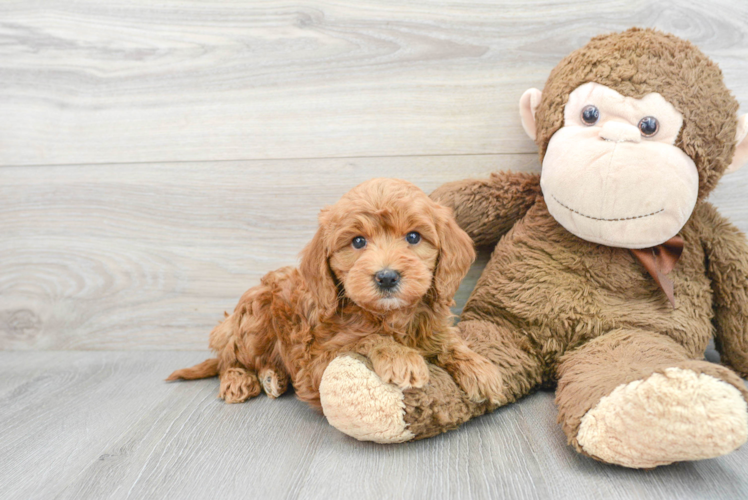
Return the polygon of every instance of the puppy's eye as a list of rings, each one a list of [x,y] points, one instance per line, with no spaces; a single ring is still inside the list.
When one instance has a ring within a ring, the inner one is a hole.
[[[414,232],[409,232],[406,236],[406,240],[409,244],[414,245],[420,242],[421,240],[421,236],[418,232],[412,231]]]
[[[599,110],[596,106],[592,105],[586,105],[583,109],[581,113],[581,118],[584,124],[591,126],[595,124],[599,119],[600,114]]]
[[[649,116],[644,118],[639,122],[638,127],[640,130],[642,135],[646,137],[652,137],[658,132],[659,126],[657,119],[651,116]]]
[[[358,236],[353,238],[352,242],[352,246],[357,249],[360,249],[365,247],[367,242],[365,238],[361,236]]]

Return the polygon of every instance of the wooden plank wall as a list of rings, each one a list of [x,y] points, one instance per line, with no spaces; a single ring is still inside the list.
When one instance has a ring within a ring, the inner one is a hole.
[[[244,290],[269,270],[292,263],[315,229],[316,212],[358,183],[375,176],[405,177],[428,191],[449,180],[484,175],[496,169],[537,170],[536,147],[523,133],[517,115],[517,100],[526,87],[540,87],[558,60],[594,35],[638,25],[657,27],[693,41],[722,66],[726,81],[747,112],[748,104],[748,3],[735,1],[641,1],[583,2],[487,0],[459,1],[188,1],[18,1],[0,3],[0,349],[206,349],[208,331]],[[748,228],[748,170],[726,177],[711,199],[746,232]],[[484,254],[459,294],[463,302],[486,259]]]

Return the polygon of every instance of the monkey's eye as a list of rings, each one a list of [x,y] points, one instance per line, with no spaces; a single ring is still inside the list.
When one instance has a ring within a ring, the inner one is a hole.
[[[649,116],[644,118],[639,122],[638,127],[640,130],[642,135],[646,137],[652,137],[658,132],[659,126],[657,119],[651,116]]]
[[[581,118],[584,124],[589,125],[594,125],[599,119],[599,110],[596,106],[592,105],[588,105],[583,108],[581,114]]]
[[[421,236],[418,232],[412,231],[414,232],[409,232],[406,236],[406,240],[409,244],[414,245],[420,242],[421,240]]]
[[[356,249],[360,249],[365,247],[367,242],[365,238],[361,236],[358,236],[353,238],[352,242],[352,246]]]

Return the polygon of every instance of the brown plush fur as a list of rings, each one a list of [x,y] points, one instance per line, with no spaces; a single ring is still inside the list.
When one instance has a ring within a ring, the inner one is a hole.
[[[539,175],[501,172],[485,180],[465,180],[447,184],[434,191],[431,198],[453,209],[458,223],[477,244],[497,246],[465,308],[458,328],[469,345],[499,367],[504,381],[504,402],[512,402],[540,386],[558,385],[559,419],[571,443],[579,449],[576,435],[582,416],[616,387],[674,366],[708,374],[737,388],[744,396],[748,395],[740,378],[731,371],[702,360],[709,339],[715,336],[724,362],[742,374],[748,374],[748,246],[743,235],[703,199],[712,189],[731,160],[735,145],[736,103],[722,82],[719,69],[690,43],[653,30],[635,30],[599,37],[564,59],[549,77],[536,117],[541,160],[550,137],[563,125],[563,109],[570,91],[591,80],[608,86],[627,96],[639,98],[650,92],[659,92],[684,115],[684,124],[676,145],[693,158],[700,174],[700,198],[688,222],[679,233],[686,245],[671,277],[679,305],[672,309],[665,295],[629,250],[586,242],[567,231],[549,214],[539,185]],[[472,403],[442,371],[432,367],[429,387],[404,391],[405,421],[416,438],[428,437],[453,428],[472,417],[493,409],[497,405]]]
[[[258,395],[262,389],[273,398],[285,392],[290,378],[299,399],[319,408],[319,387],[322,375],[329,362],[341,353],[352,352],[368,356],[376,373],[386,382],[397,384],[402,388],[421,387],[430,380],[426,359],[445,368],[472,400],[498,400],[501,384],[497,368],[468,348],[457,332],[449,309],[452,298],[475,256],[471,240],[456,224],[449,210],[435,203],[416,187],[404,181],[375,179],[354,188],[337,203],[320,214],[320,229],[303,251],[300,269],[288,267],[266,274],[259,286],[250,289],[241,298],[234,312],[210,333],[210,346],[218,356],[195,367],[176,371],[167,380],[191,379],[220,375],[220,396],[230,403],[237,403]],[[386,267],[402,274],[398,286],[391,291],[383,291],[375,285],[375,274]],[[423,238],[418,244],[409,244],[404,237],[414,230]],[[366,237],[367,245],[357,250],[350,242],[357,236]]]
[[[571,351],[561,359],[558,371],[560,379],[557,390],[558,418],[567,436],[577,436],[582,417],[604,397],[610,394],[618,386],[639,380],[644,380],[656,373],[663,373],[666,368],[682,368],[729,382],[748,398],[748,392],[737,374],[725,367],[695,359],[679,344],[667,336],[644,330],[629,330],[619,329],[586,343],[578,349]],[[574,437],[570,442],[580,452],[584,452]]]
[[[684,351],[673,366],[680,366],[683,359],[700,360],[709,341],[716,333],[723,359],[745,374],[748,360],[744,325],[748,324],[748,248],[741,233],[719,216],[711,205],[702,201],[680,234],[687,243],[680,261],[671,275],[679,302],[677,309],[671,309],[664,294],[629,251],[586,242],[565,231],[550,215],[539,192],[538,175],[501,172],[484,181],[461,181],[443,186],[432,195],[442,203],[456,206],[458,224],[483,232],[484,225],[479,218],[462,219],[479,202],[492,207],[499,214],[521,210],[526,205],[528,193],[535,193],[534,204],[499,242],[463,312],[459,328],[469,345],[501,368],[508,403],[516,400],[540,385],[554,385],[565,372],[560,369],[565,355],[602,336],[613,341],[612,333],[621,329],[650,332],[657,338],[669,338]],[[445,379],[440,387],[405,391],[406,421],[418,438],[428,437],[450,429],[496,406],[468,403],[457,387]],[[627,372],[618,372],[603,362],[596,372],[587,370],[576,383],[572,372],[567,384],[579,383],[600,396],[631,379]],[[573,412],[559,414],[572,443],[580,419],[600,398],[585,398],[574,392],[559,391],[559,407],[576,406]],[[723,370],[718,376],[745,393],[740,379]],[[657,349],[643,342],[634,350],[640,358],[648,349]],[[516,186],[514,198],[507,196],[506,186]],[[695,361],[703,372],[712,365],[703,361]],[[660,362],[647,365],[650,374],[656,372]],[[614,350],[616,346],[602,342],[601,349]],[[495,225],[495,217],[485,217],[485,223]],[[729,299],[716,301],[714,295],[726,295]],[[606,383],[598,380],[603,373],[610,378]],[[566,402],[564,396],[571,396],[574,401]],[[484,242],[490,239],[482,232]]]
[[[699,197],[703,199],[715,186],[729,164],[735,149],[738,102],[724,85],[720,68],[690,42],[662,32],[634,28],[622,33],[595,37],[587,45],[568,55],[552,70],[545,87],[536,113],[537,129],[536,143],[539,147],[541,163],[551,136],[564,125],[564,107],[571,92],[583,83],[594,82],[607,86],[625,96],[639,99],[652,92],[658,92],[683,115],[683,126],[676,145],[693,159],[700,173]]]

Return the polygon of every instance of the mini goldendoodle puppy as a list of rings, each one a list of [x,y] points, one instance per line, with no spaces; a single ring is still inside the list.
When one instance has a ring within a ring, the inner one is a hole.
[[[234,311],[210,333],[210,347],[218,356],[193,367],[175,371],[167,380],[220,377],[220,396],[228,403],[240,403],[264,391],[273,398],[285,392],[290,378],[298,398],[320,409],[319,385],[325,368],[340,353],[355,353],[368,357],[380,379],[405,389],[422,387],[430,379],[426,359],[446,369],[473,400],[499,400],[502,386],[498,368],[468,347],[454,326],[450,307],[457,289],[475,257],[472,241],[456,224],[449,209],[435,203],[415,186],[402,180],[372,179],[349,191],[336,204],[321,211],[318,232],[302,252],[300,268],[286,267],[267,274],[258,285],[245,292]]]

